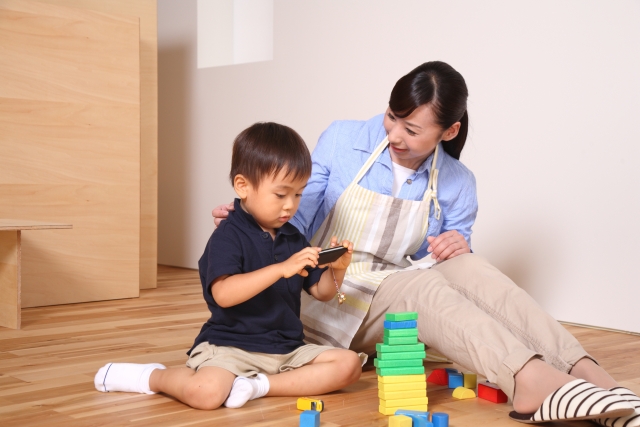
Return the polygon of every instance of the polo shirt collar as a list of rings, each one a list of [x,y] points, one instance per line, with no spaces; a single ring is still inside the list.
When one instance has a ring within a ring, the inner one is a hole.
[[[229,217],[234,221],[238,221],[240,225],[247,229],[253,229],[256,233],[261,234],[266,233],[255,220],[253,216],[246,212],[242,207],[240,203],[240,199],[236,198],[234,201],[234,214]],[[276,230],[276,238],[278,234],[292,235],[299,232],[297,228],[288,222],[282,225],[283,226]]]

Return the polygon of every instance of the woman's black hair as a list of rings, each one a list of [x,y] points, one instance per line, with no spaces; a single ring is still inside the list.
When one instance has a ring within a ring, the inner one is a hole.
[[[229,176],[232,184],[236,175],[241,174],[254,186],[258,187],[264,177],[271,175],[276,176],[283,168],[288,176],[292,175],[293,179],[308,178],[311,174],[312,163],[309,151],[304,141],[297,132],[287,126],[271,122],[258,122],[243,131],[235,139],[232,151],[232,163]]]
[[[419,106],[429,104],[435,116],[437,123],[444,131],[458,121],[462,124],[457,136],[449,141],[442,141],[443,148],[451,156],[458,159],[465,144],[468,132],[468,119],[467,106],[468,90],[464,79],[460,73],[444,62],[438,61],[433,61],[422,64],[397,81],[391,93],[389,104],[390,109],[397,117],[404,118],[410,115]]]

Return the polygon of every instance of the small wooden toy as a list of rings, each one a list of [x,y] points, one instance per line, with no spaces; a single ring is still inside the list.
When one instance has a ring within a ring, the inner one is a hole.
[[[491,383],[487,381],[488,382],[478,384],[478,397],[495,403],[506,403],[508,400],[508,398],[504,392],[495,384]]]
[[[427,382],[433,383],[439,385],[448,385],[448,374],[446,370],[444,369],[434,369],[427,379]]]
[[[394,415],[389,418],[388,422],[388,426],[391,427],[412,427],[413,422],[412,418],[407,416],[401,415]]]
[[[433,427],[448,427],[449,425],[449,414],[445,413],[434,412],[432,415],[432,419]]]
[[[316,411],[308,410],[304,410],[300,415],[300,420],[299,427],[320,427],[320,412]]]
[[[386,401],[380,400],[379,408],[379,412],[384,415],[394,415],[397,410],[401,409],[421,411],[427,411],[428,408],[426,404],[422,405],[403,405],[400,407],[386,407]]]
[[[475,389],[477,385],[477,375],[473,373],[464,373],[463,376],[463,387],[469,389],[476,390]]]
[[[417,326],[417,321],[415,320],[401,321],[393,321],[385,320],[384,323],[384,328],[387,329],[399,329],[416,328]]]
[[[449,372],[448,375],[448,387],[452,389],[454,389],[458,387],[462,387],[464,383],[463,380],[463,376],[461,373],[457,373]]]
[[[387,336],[383,336],[383,344],[395,346],[396,345],[405,345],[416,344],[418,343],[418,339],[417,335],[413,336],[405,336],[395,337]]]
[[[394,392],[408,391],[419,390],[426,390],[426,385],[424,381],[420,382],[396,383],[378,383],[379,392],[385,393]]]
[[[412,359],[424,359],[426,356],[426,351],[416,351],[412,352],[391,352],[393,353],[386,352],[377,354],[377,359],[382,360],[389,360]]]
[[[399,313],[386,313],[385,316],[385,320],[394,321],[404,321],[417,320],[418,314],[417,312],[401,312]]]
[[[388,391],[386,392],[379,390],[378,396],[379,398],[387,401],[390,400],[404,399],[411,398],[427,397],[427,393],[424,387],[422,389],[412,390],[397,391],[391,392]]]
[[[425,386],[426,377],[424,373],[421,375],[414,375],[392,376],[388,376],[384,377],[382,376],[378,376],[378,383],[385,384],[411,383],[420,383]]]
[[[383,336],[388,337],[399,337],[404,336],[402,337],[411,336],[418,336],[418,332],[417,328],[412,328],[408,329],[385,329],[383,333]]]
[[[473,390],[463,387],[457,387],[453,392],[452,396],[457,399],[463,400],[464,399],[468,399],[475,398],[476,396],[475,392]]]
[[[304,397],[297,399],[297,409],[303,411],[307,410],[311,410],[315,411],[322,412],[324,408],[324,404],[322,400]]]
[[[423,360],[418,358],[419,359],[411,359],[385,360],[381,360],[377,358],[374,361],[374,366],[378,368],[388,368],[418,366],[423,366]]]
[[[401,353],[408,352],[420,352],[425,351],[425,347],[424,343],[411,344],[405,345],[388,345],[381,343],[376,343],[376,349],[377,353],[394,353],[403,352]]]
[[[380,376],[396,376],[413,375],[417,375],[424,374],[425,370],[424,366],[412,366],[410,367],[386,368],[376,368],[376,374]]]
[[[412,410],[398,409],[395,414],[398,415],[403,415],[408,416],[414,418],[414,417],[424,419],[425,421],[429,421],[429,412],[425,411],[418,411]]]

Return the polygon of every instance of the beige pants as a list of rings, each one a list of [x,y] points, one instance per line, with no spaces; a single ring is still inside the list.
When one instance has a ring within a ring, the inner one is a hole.
[[[418,315],[419,340],[467,369],[485,376],[489,381],[497,383],[509,397],[513,398],[515,385],[514,376],[532,358],[539,357],[560,371],[567,373],[577,361],[584,357],[590,357],[572,335],[545,311],[523,290],[484,259],[474,254],[465,254],[439,264],[428,270],[417,270],[394,273],[384,280],[375,294],[369,311],[351,344],[351,349],[371,354],[375,352],[375,343],[382,342],[384,314],[388,312],[417,311]]]

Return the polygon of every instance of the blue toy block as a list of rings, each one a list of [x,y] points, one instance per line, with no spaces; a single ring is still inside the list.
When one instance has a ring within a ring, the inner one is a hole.
[[[412,427],[433,427],[433,424],[429,420],[429,412],[418,411],[412,410],[399,409],[395,411],[395,415],[404,415],[409,417],[413,419]]]
[[[443,368],[449,373],[458,373],[460,372],[456,369],[452,368]]]
[[[417,321],[415,320],[403,321],[393,321],[385,320],[384,323],[384,328],[387,329],[401,329],[416,328],[417,326]]]
[[[446,413],[440,413],[434,412],[432,415],[432,419],[433,427],[448,427],[449,425],[449,415]]]
[[[464,383],[464,378],[462,373],[455,373],[449,372],[448,375],[448,388],[453,389],[457,388],[458,387],[463,387]]]
[[[300,420],[299,427],[320,427],[320,412],[309,410],[304,410],[300,415]]]

